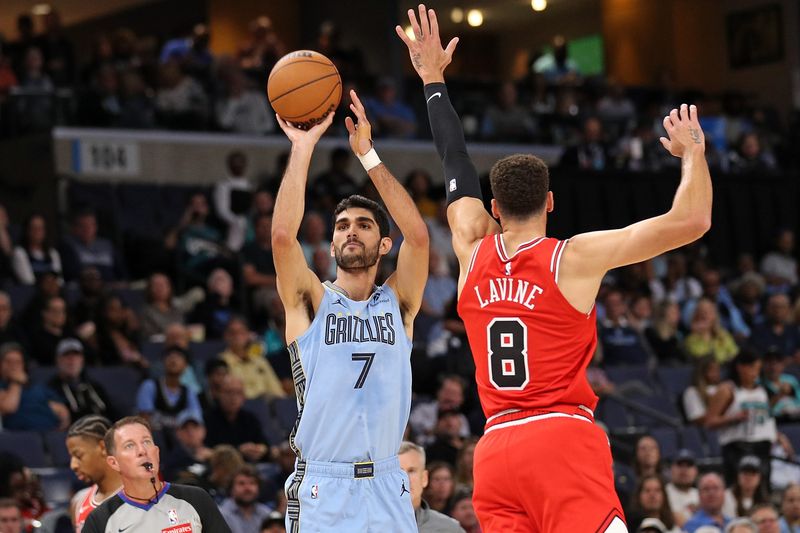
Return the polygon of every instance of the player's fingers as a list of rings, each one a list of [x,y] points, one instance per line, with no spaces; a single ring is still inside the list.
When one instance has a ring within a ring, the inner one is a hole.
[[[430,32],[433,39],[439,40],[440,36],[439,37],[439,32],[438,21],[434,10],[429,8],[428,12],[428,16],[430,24]]]
[[[451,39],[447,46],[445,50],[446,55],[451,58],[454,52],[459,41],[459,37],[453,37],[455,38]]]
[[[670,119],[672,122],[672,124],[676,126],[680,121],[679,115],[677,109],[672,109],[669,114]]]
[[[660,137],[660,141],[662,145],[667,151],[671,152],[671,143],[668,139],[664,137]]]
[[[350,94],[353,104],[355,104],[358,109],[362,110],[365,108],[364,107],[362,103],[355,90],[351,88]]]
[[[696,105],[690,105],[689,108],[689,117],[692,122],[699,123],[698,120],[698,116],[697,109]]]
[[[422,32],[422,37],[427,39],[430,35],[430,27],[426,8],[424,4],[419,4],[418,8],[419,10],[419,14],[420,24]]]
[[[350,135],[354,135],[356,130],[355,125],[351,117],[350,118],[349,116],[345,118],[345,125],[346,129]]]
[[[666,116],[663,120],[663,125],[668,134],[672,132],[674,130],[674,126],[673,124],[670,116]]]
[[[412,44],[412,42],[406,34],[404,30],[403,30],[401,26],[397,25],[395,28],[395,30],[397,34],[404,43],[406,46],[410,48]]]
[[[689,118],[688,105],[684,103],[685,104],[681,104],[680,109],[679,115],[681,120],[686,122]]]
[[[284,132],[288,133],[288,129],[289,127],[287,123],[276,113],[275,115],[278,123],[281,128]]]
[[[415,36],[418,41],[422,37],[422,33],[416,17],[415,13],[413,9],[409,9],[408,12],[409,20]]]

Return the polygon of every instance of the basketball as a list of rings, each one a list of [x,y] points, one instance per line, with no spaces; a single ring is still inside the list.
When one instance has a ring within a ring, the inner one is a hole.
[[[336,109],[340,102],[342,90],[341,78],[335,65],[324,55],[310,50],[299,50],[287,54],[277,62],[270,73],[267,85],[267,96],[272,107],[280,117],[301,129],[308,129],[325,119],[328,114]]]

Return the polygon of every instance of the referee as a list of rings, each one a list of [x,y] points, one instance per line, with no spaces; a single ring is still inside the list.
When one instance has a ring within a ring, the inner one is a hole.
[[[83,533],[155,533],[230,533],[231,531],[211,497],[201,488],[163,483],[158,478],[160,450],[154,443],[149,423],[143,418],[134,416],[124,418],[116,422],[107,432],[104,439],[108,455],[107,460],[112,469],[118,471],[122,480],[122,490],[94,510],[84,524]]]

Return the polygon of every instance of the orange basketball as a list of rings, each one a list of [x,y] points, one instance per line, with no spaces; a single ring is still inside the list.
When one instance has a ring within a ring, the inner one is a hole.
[[[341,78],[334,64],[322,54],[308,50],[299,50],[287,54],[276,63],[270,74],[267,85],[267,95],[272,107],[280,117],[301,129],[307,129],[320,122],[332,111],[338,107],[341,98],[342,88]]]

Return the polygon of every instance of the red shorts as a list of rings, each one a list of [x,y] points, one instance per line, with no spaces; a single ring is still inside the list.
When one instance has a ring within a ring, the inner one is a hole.
[[[480,440],[475,450],[473,502],[483,533],[593,533],[623,530],[624,515],[614,486],[611,450],[604,431],[586,418],[559,414],[520,419],[513,424],[491,428]]]

